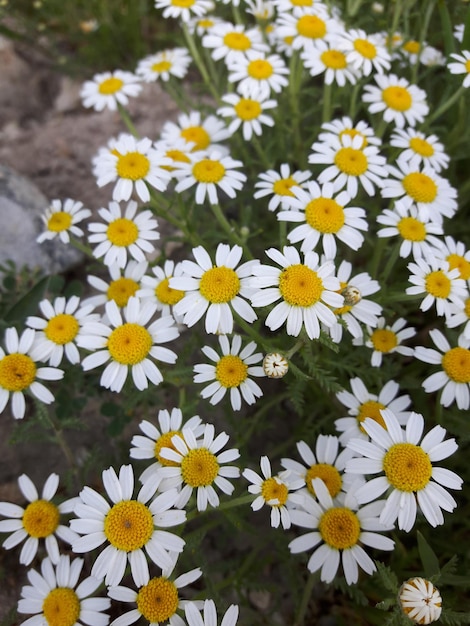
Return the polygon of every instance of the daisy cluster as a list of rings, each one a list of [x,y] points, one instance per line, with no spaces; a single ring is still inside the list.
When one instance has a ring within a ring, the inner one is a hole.
[[[349,586],[378,571],[376,551],[392,552],[404,533],[443,525],[458,504],[451,492],[461,490],[465,481],[445,464],[468,439],[462,411],[470,409],[470,250],[465,242],[463,198],[458,199],[450,147],[458,145],[457,131],[444,134],[445,116],[459,105],[463,116],[465,89],[470,86],[470,51],[444,55],[440,39],[408,27],[394,31],[364,29],[340,2],[155,0],[160,16],[180,21],[184,45],[155,52],[137,62],[135,72],[118,70],[97,74],[82,86],[83,106],[120,113],[129,130],[100,147],[91,164],[97,187],[110,187],[109,203],[93,213],[76,200],[54,200],[45,212],[39,242],[79,243],[93,262],[84,294],[42,299],[22,330],[6,328],[4,349],[0,347],[0,412],[11,402],[13,417],[24,418],[29,396],[50,405],[55,397],[41,381],[57,381],[79,366],[84,381],[114,393],[141,394],[141,408],[166,404],[162,390],[178,397],[181,408],[159,410],[156,422],[144,418],[132,440],[129,464],[103,470],[101,490],[86,486],[73,498],[56,506],[57,475],[46,480],[41,499],[28,476],[18,481],[28,506],[0,503],[0,530],[11,534],[3,544],[8,549],[24,542],[19,561],[29,566],[40,552],[46,555],[39,570],[31,570],[18,610],[32,614],[29,625],[108,624],[111,601],[133,605],[111,623],[123,626],[139,621],[176,626],[216,626],[217,617],[214,602],[194,600],[195,590],[179,591],[200,579],[200,567],[177,574],[186,546],[186,528],[208,510],[241,507],[269,511],[270,526],[284,530],[290,554],[309,552],[306,568],[326,584],[343,575]],[[139,137],[126,106],[157,81],[182,107],[153,137]],[[418,577],[404,582],[394,597],[395,608],[414,622],[427,624],[440,618],[442,598],[432,582]],[[202,106],[181,84],[192,64],[210,95]],[[79,583],[83,560],[60,554],[57,537],[78,553],[93,553],[90,576]],[[277,474],[262,446],[271,444],[287,456],[294,445],[300,458],[281,457]],[[198,402],[212,413],[210,421],[182,415]],[[434,83],[445,80],[451,88],[433,110]],[[225,421],[240,440],[240,448],[225,449],[230,437],[219,425]],[[223,626],[236,624],[239,609],[232,604],[221,621]],[[456,49],[465,39],[457,28],[451,41]],[[255,459],[247,442],[259,435]],[[90,600],[98,587],[105,596]],[[135,480],[139,463],[146,465]]]

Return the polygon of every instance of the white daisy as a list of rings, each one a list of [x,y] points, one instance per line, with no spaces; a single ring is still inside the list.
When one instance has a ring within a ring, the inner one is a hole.
[[[464,326],[460,331],[465,339],[470,339],[470,296],[465,299],[464,304],[464,308],[456,307],[452,306],[450,313],[445,322],[447,328],[455,328],[460,326]]]
[[[100,152],[95,159],[95,172],[98,186],[101,187],[111,182],[115,183],[113,191],[113,200],[120,202],[129,200],[134,190],[142,202],[149,202],[150,198],[149,186],[159,191],[165,191],[171,174],[163,166],[172,166],[172,160],[153,147],[152,140],[146,137],[142,139],[136,139],[133,135],[123,134],[115,143],[113,150]]]
[[[409,356],[413,355],[413,349],[402,344],[401,342],[414,336],[416,332],[414,328],[410,327],[406,327],[407,321],[403,318],[398,318],[392,325],[386,324],[385,317],[380,317],[377,323],[377,327],[373,328],[367,326],[367,333],[365,338],[353,338],[353,345],[365,345],[373,350],[371,358],[371,365],[374,367],[380,367],[382,363],[382,358],[384,354],[390,354],[397,353],[405,356]]]
[[[452,347],[442,332],[437,329],[431,329],[429,334],[438,350],[417,346],[414,351],[414,356],[421,361],[440,366],[441,370],[430,375],[423,381],[422,385],[426,393],[433,393],[441,389],[440,403],[445,407],[450,406],[455,401],[459,409],[466,410],[470,407],[470,340],[463,335],[459,336],[457,346]]]
[[[181,79],[187,74],[188,68],[192,61],[192,59],[187,48],[181,47],[166,49],[150,55],[139,61],[136,70],[136,74],[140,76],[144,82],[153,82],[159,79],[166,82],[169,81],[171,76]]]
[[[464,243],[456,240],[451,236],[446,235],[444,239],[444,242],[440,250],[439,256],[442,256],[449,264],[450,269],[458,269],[460,278],[468,282],[470,281],[470,251]]]
[[[361,423],[367,418],[373,419],[382,426],[386,428],[381,411],[386,408],[392,411],[401,425],[405,424],[411,412],[406,410],[411,405],[411,397],[407,394],[399,396],[399,384],[392,380],[388,381],[377,394],[371,393],[360,378],[356,377],[350,380],[351,392],[343,390],[336,394],[337,399],[348,409],[348,416],[335,420],[335,428],[340,434],[340,442],[344,447],[351,438],[369,439]]]
[[[29,565],[37,554],[40,542],[44,541],[44,546],[48,556],[54,564],[59,563],[59,549],[57,537],[70,545],[77,539],[77,535],[67,526],[61,523],[61,516],[72,512],[77,498],[70,499],[56,505],[52,500],[55,496],[59,485],[59,476],[52,472],[45,482],[40,497],[33,481],[24,473],[18,479],[18,484],[22,494],[28,502],[25,508],[9,502],[0,502],[0,515],[9,519],[0,521],[0,533],[12,533],[3,541],[2,548],[10,549],[25,541],[20,554],[19,562],[24,565]]]
[[[319,141],[325,143],[329,143],[330,139],[337,138],[342,142],[343,137],[348,136],[353,138],[358,135],[362,137],[363,141],[361,149],[365,148],[369,144],[377,146],[381,145],[381,139],[375,136],[373,128],[362,119],[355,123],[349,116],[344,116],[321,124],[321,131],[318,137]]]
[[[470,87],[470,51],[466,50],[462,50],[460,54],[450,54],[450,58],[455,62],[448,63],[447,68],[451,74],[459,75],[462,74],[465,74],[462,85],[465,89],[466,88]]]
[[[130,368],[134,385],[140,390],[147,389],[149,380],[154,385],[161,384],[163,377],[154,360],[164,363],[176,363],[177,354],[169,349],[160,345],[176,339],[179,335],[173,316],[162,317],[148,325],[158,307],[150,301],[142,305],[137,297],[131,296],[122,314],[114,300],[106,303],[106,315],[110,325],[101,324],[94,334],[85,335],[80,338],[79,346],[94,352],[83,359],[82,366],[85,371],[98,367],[109,361],[101,376],[100,385],[118,393],[125,384]]]
[[[239,265],[244,250],[238,245],[231,246],[220,243],[217,247],[214,263],[206,250],[201,245],[192,250],[196,262],[186,260],[182,262],[182,275],[172,277],[169,281],[170,288],[183,291],[185,295],[174,306],[174,311],[177,316],[183,318],[183,323],[190,327],[196,324],[205,314],[205,329],[207,333],[232,333],[234,324],[233,311],[250,324],[258,317],[246,299],[251,296],[252,290],[249,285],[253,267],[257,265],[258,261],[249,261]]]
[[[147,299],[153,302],[157,305],[157,310],[161,312],[162,316],[173,314],[179,323],[181,316],[175,314],[174,307],[185,296],[185,292],[179,289],[175,289],[169,286],[169,281],[174,277],[181,277],[183,274],[183,267],[182,263],[176,263],[168,258],[164,263],[163,267],[156,265],[151,268],[153,276],[146,275],[142,277],[140,289],[135,293],[144,303]]]
[[[215,430],[213,424],[205,424],[202,439],[196,439],[193,430],[189,428],[183,428],[182,435],[174,435],[171,440],[172,447],[163,447],[160,452],[162,457],[173,462],[171,466],[162,467],[159,471],[164,479],[168,479],[172,483],[181,488],[176,504],[177,508],[183,508],[188,502],[194,490],[196,490],[196,500],[198,512],[206,510],[208,504],[213,507],[218,507],[220,502],[215,486],[229,496],[233,493],[234,487],[228,478],[238,478],[240,474],[239,468],[225,464],[240,458],[239,452],[236,448],[219,452],[228,442],[229,437],[224,431],[215,436]]]
[[[34,614],[21,624],[29,626],[36,626],[40,624],[68,626],[107,626],[110,617],[105,612],[110,606],[109,598],[93,596],[102,582],[92,576],[84,578],[79,584],[79,579],[84,562],[81,558],[70,559],[69,555],[61,555],[54,567],[49,558],[45,558],[41,564],[41,573],[31,569],[27,574],[30,585],[22,586],[21,597],[18,603],[18,613]]]
[[[406,162],[413,161],[417,167],[421,165],[432,167],[436,173],[448,167],[450,158],[444,151],[444,147],[435,134],[428,135],[413,128],[402,129],[398,128],[392,134],[390,140],[390,145],[402,149],[398,157],[401,162]]]
[[[107,283],[102,277],[87,275],[87,282],[96,290],[101,293],[90,296],[82,301],[82,305],[91,305],[94,307],[105,305],[108,301],[113,300],[121,308],[126,306],[130,297],[136,295],[143,286],[143,279],[148,266],[146,261],[139,263],[132,259],[126,263],[124,270],[115,264],[110,266],[106,266],[109,272],[110,279]]]
[[[391,63],[391,58],[382,38],[379,34],[367,34],[363,29],[349,29],[341,33],[338,39],[338,46],[346,55],[346,60],[355,70],[360,72],[364,76],[368,76],[372,73],[376,73],[381,74],[390,69]]]
[[[452,455],[458,448],[454,438],[444,441],[446,431],[440,426],[435,426],[423,438],[424,420],[422,415],[412,412],[403,430],[393,412],[383,408],[382,413],[386,428],[382,427],[374,420],[366,418],[362,425],[372,441],[368,442],[361,439],[351,439],[347,446],[363,457],[350,459],[346,467],[346,472],[374,475],[379,473],[382,475],[368,481],[354,493],[358,503],[369,503],[388,491],[385,505],[381,507],[380,522],[386,525],[393,525],[398,518],[398,528],[408,533],[415,523],[418,506],[432,527],[445,523],[441,509],[451,512],[457,505],[454,499],[444,488],[461,489],[463,480],[453,472],[445,468],[435,467],[434,463]]]
[[[275,33],[277,39],[291,39],[293,49],[305,51],[306,55],[312,53],[326,40],[329,40],[341,30],[341,24],[335,19],[329,16],[328,11],[325,5],[321,3],[315,2],[313,7],[306,6],[294,6],[292,12],[281,12],[276,20]]]
[[[193,156],[192,153],[196,144],[193,142],[189,142],[182,137],[177,137],[170,142],[166,140],[159,140],[154,143],[155,148],[163,153],[167,158],[171,159],[172,165],[166,165],[162,168],[169,171],[172,178],[176,178],[176,172],[180,164],[183,163],[187,164],[191,162]]]
[[[112,111],[116,111],[119,105],[126,106],[130,98],[138,96],[142,88],[139,77],[129,72],[120,70],[116,70],[113,72],[104,72],[95,75],[91,81],[86,81],[81,88],[80,95],[84,107],[88,108],[92,108],[97,111],[102,111],[106,108]]]
[[[72,545],[73,552],[86,553],[107,543],[94,562],[91,571],[91,575],[99,579],[105,578],[105,585],[115,586],[119,584],[124,576],[128,562],[136,586],[146,585],[150,580],[148,560],[161,568],[170,567],[173,563],[172,553],[181,553],[185,544],[183,539],[163,529],[179,525],[186,520],[186,512],[173,509],[178,494],[174,489],[158,495],[149,503],[156,492],[152,485],[144,484],[136,497],[133,496],[134,488],[134,476],[131,465],[122,465],[118,476],[112,467],[102,472],[103,485],[111,504],[100,494],[86,485],[79,494],[80,501],[75,508],[76,518],[71,520],[71,529],[81,535]]]
[[[314,250],[321,239],[325,256],[329,259],[334,259],[337,251],[336,238],[354,250],[358,250],[362,245],[365,237],[358,231],[366,231],[368,227],[364,208],[346,206],[352,199],[345,190],[336,195],[333,183],[326,183],[321,186],[313,181],[309,181],[304,188],[297,187],[293,188],[294,197],[290,210],[278,212],[277,216],[278,220],[298,223],[303,223],[286,234],[290,243],[303,242],[300,249],[304,253]]]
[[[440,619],[442,608],[442,598],[438,589],[434,586],[432,582],[420,577],[414,577],[404,582],[400,588],[399,593],[399,600],[403,613],[416,624],[428,625]]]
[[[279,171],[271,170],[259,174],[258,179],[254,186],[257,190],[253,195],[254,199],[262,198],[272,194],[268,206],[269,211],[276,211],[280,206],[282,210],[288,210],[291,206],[291,200],[295,198],[293,191],[293,187],[300,187],[312,176],[311,172],[298,170],[291,173],[290,166],[286,163],[281,163]]]
[[[26,406],[24,392],[28,391],[41,402],[48,404],[54,402],[54,395],[38,380],[59,380],[63,378],[65,372],[54,367],[38,367],[31,355],[36,334],[34,330],[30,328],[25,329],[19,337],[16,328],[12,327],[5,330],[5,337],[6,353],[0,346],[0,413],[4,411],[11,394],[11,405],[13,417],[21,420],[24,416]]]
[[[202,40],[202,46],[210,50],[212,58],[217,61],[223,59],[227,65],[241,56],[243,57],[249,49],[259,52],[266,52],[270,49],[263,41],[262,32],[257,28],[251,28],[247,29],[245,25],[241,24],[235,25],[229,22],[223,22],[215,25],[211,30],[210,33],[205,35]]]
[[[246,12],[252,15],[259,22],[265,22],[270,23],[271,19],[274,15],[275,9],[274,3],[270,0],[245,0]]]
[[[228,138],[230,134],[224,122],[212,114],[204,118],[199,111],[192,111],[188,114],[180,114],[176,123],[169,121],[164,124],[160,135],[162,140],[171,145],[176,140],[181,138],[194,145],[193,150],[198,151],[214,148],[223,149],[218,143]]]
[[[279,94],[288,84],[288,78],[289,70],[281,56],[277,54],[266,55],[266,54],[252,50],[248,50],[244,57],[239,57],[228,65],[229,73],[228,79],[230,83],[237,83],[236,89],[242,96],[247,98],[254,97],[269,97],[272,91]]]
[[[164,18],[172,18],[181,19],[182,22],[187,22],[195,16],[199,17],[204,15],[213,8],[213,2],[210,0],[184,0],[184,3],[179,0],[155,0],[155,8],[164,10],[162,14]]]
[[[229,106],[222,106],[217,110],[217,114],[223,117],[233,118],[228,127],[230,133],[234,134],[241,125],[244,140],[249,142],[254,134],[260,136],[262,133],[262,125],[273,127],[274,123],[273,118],[265,114],[266,110],[272,109],[277,107],[277,101],[263,97],[258,97],[244,98],[237,94],[228,94],[223,96],[221,101]]]
[[[285,246],[282,253],[272,247],[266,251],[267,256],[282,267],[280,269],[265,265],[255,265],[252,270],[254,277],[251,284],[256,291],[252,297],[253,307],[268,306],[280,299],[282,300],[269,313],[264,323],[274,332],[286,322],[287,335],[298,336],[304,326],[310,340],[320,336],[320,322],[331,328],[336,322],[336,316],[330,307],[337,308],[344,304],[344,297],[338,293],[340,286],[339,280],[334,276],[335,269],[334,264],[331,259],[320,265],[318,254],[312,251],[305,254],[303,263],[299,253],[293,246]]]
[[[385,122],[392,123],[399,128],[403,128],[407,125],[413,127],[418,123],[422,123],[429,111],[429,107],[426,102],[426,93],[420,88],[408,82],[405,78],[394,75],[375,74],[374,79],[378,86],[368,85],[364,86],[363,102],[369,104],[368,109],[370,113],[382,113]]]
[[[204,600],[203,614],[202,616],[194,602],[188,602],[185,607],[185,615],[188,625],[189,626],[217,626],[217,614],[215,604],[212,600]],[[239,609],[237,605],[230,605],[223,617],[220,626],[236,626],[239,613]]]
[[[54,199],[41,218],[44,223],[46,230],[39,235],[36,240],[39,244],[47,240],[51,240],[57,237],[65,244],[70,243],[70,233],[78,238],[84,235],[83,229],[77,227],[78,223],[91,216],[91,210],[83,208],[83,203],[71,199],[67,199],[63,202],[58,199]]]
[[[420,56],[420,63],[427,67],[442,67],[446,65],[446,59],[443,53],[438,49],[430,45],[426,45],[423,49]]]
[[[327,488],[321,479],[315,477],[313,484],[318,501],[310,497],[305,504],[305,511],[295,510],[290,513],[293,524],[309,529],[308,533],[292,540],[288,546],[292,554],[315,549],[308,562],[307,567],[311,573],[321,570],[320,575],[322,581],[328,583],[333,582],[341,561],[347,585],[356,584],[359,574],[359,567],[370,575],[376,570],[376,566],[362,546],[383,550],[393,550],[394,541],[378,533],[392,529],[378,521],[383,502],[378,501],[359,509],[352,490],[347,493],[343,503],[339,507],[332,499]]]
[[[427,45],[426,41],[420,42],[414,39],[410,39],[403,42],[400,47],[399,50],[402,56],[406,60],[409,65],[415,65],[420,59],[423,50]]]
[[[88,239],[91,244],[97,244],[93,251],[93,257],[98,258],[103,258],[104,265],[111,266],[115,264],[122,269],[126,266],[129,254],[138,262],[146,262],[146,255],[155,251],[155,246],[151,242],[159,239],[160,235],[157,229],[158,223],[150,210],[138,211],[138,204],[134,201],[130,201],[123,212],[118,203],[113,201],[109,203],[108,208],[101,208],[98,212],[104,222],[93,222],[88,225],[90,233]]]
[[[338,86],[343,87],[349,82],[354,85],[358,79],[358,72],[348,63],[346,55],[338,46],[338,42],[335,40],[331,42],[318,41],[315,46],[302,52],[301,57],[304,67],[309,70],[310,75],[317,76],[324,73],[324,81],[327,86],[335,82]]]
[[[463,39],[464,33],[465,24],[456,24],[454,27],[453,34],[456,40],[462,43]]]
[[[199,18],[197,17],[191,19],[187,24],[188,29],[191,34],[195,34],[202,38],[206,33],[210,33],[215,26],[225,21],[220,17],[212,15],[208,15]]]
[[[254,364],[260,363],[263,357],[262,353],[254,353],[256,346],[255,342],[250,342],[242,350],[242,341],[240,335],[233,335],[232,345],[225,334],[218,337],[221,352],[221,356],[216,350],[208,346],[203,346],[202,351],[214,364],[195,364],[194,369],[194,383],[211,383],[201,391],[201,397],[209,399],[210,403],[214,405],[221,401],[229,389],[230,393],[230,400],[233,410],[240,410],[242,398],[249,405],[253,404],[264,394],[258,384],[251,380],[250,376],[261,377],[265,376],[263,366]]]
[[[260,465],[262,477],[251,469],[247,468],[243,470],[242,475],[251,483],[248,487],[248,492],[257,496],[251,504],[252,511],[258,511],[265,505],[271,507],[270,520],[272,528],[278,528],[280,524],[284,530],[289,529],[291,525],[291,520],[289,512],[289,507],[300,505],[304,502],[304,497],[295,492],[305,485],[304,478],[289,471],[283,471],[273,476],[271,468],[271,464],[267,456],[261,456]]]

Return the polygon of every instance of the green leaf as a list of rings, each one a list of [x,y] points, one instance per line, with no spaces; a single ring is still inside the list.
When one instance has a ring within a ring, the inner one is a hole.
[[[444,49],[446,56],[448,56],[455,51],[455,41],[454,39],[452,22],[447,6],[446,0],[438,0],[438,6],[441,22],[441,29],[444,41]]]
[[[467,11],[467,13],[464,24],[464,32],[463,39],[461,47],[462,50],[470,50],[470,6]]]
[[[417,535],[418,545],[418,549],[422,563],[425,576],[429,579],[440,574],[440,568],[438,559],[434,552],[427,542],[422,534],[418,530]]]
[[[383,586],[394,594],[396,595],[398,592],[398,580],[396,575],[391,568],[387,566],[383,563],[379,561],[375,561],[377,572],[376,576],[378,576]]]
[[[50,276],[46,276],[38,282],[6,312],[4,317],[7,322],[23,321],[30,315],[35,314],[37,311],[39,303],[44,297],[44,295],[49,286],[50,280]]]

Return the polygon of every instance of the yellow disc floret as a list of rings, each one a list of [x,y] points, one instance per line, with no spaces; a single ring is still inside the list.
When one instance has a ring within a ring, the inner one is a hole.
[[[279,288],[284,301],[293,306],[310,307],[320,300],[324,289],[323,283],[317,272],[302,264],[295,264],[283,270],[280,276],[279,283]]]
[[[434,149],[432,145],[426,140],[419,137],[414,137],[410,139],[409,145],[412,150],[416,153],[423,157],[431,157],[434,153]]]
[[[273,73],[273,68],[270,62],[266,60],[262,59],[252,60],[248,65],[247,70],[248,75],[253,78],[257,80],[264,80],[269,78]]]
[[[216,366],[216,373],[215,371],[216,378],[223,387],[228,388],[238,387],[241,383],[245,381],[248,375],[248,367],[239,356],[229,354],[221,357]]]
[[[134,181],[144,179],[150,171],[150,161],[146,156],[138,152],[127,152],[129,153],[119,155],[116,166],[116,170],[119,177],[125,179],[129,179]]]
[[[157,73],[160,73],[167,72],[171,69],[172,65],[171,61],[166,60],[162,60],[162,61],[152,64],[151,69],[153,71]]]
[[[211,303],[226,303],[231,301],[240,291],[240,280],[236,272],[231,268],[224,266],[218,266],[205,271],[200,280],[199,289],[202,296]]]
[[[338,50],[331,49],[323,52],[320,56],[320,58],[324,65],[328,68],[335,70],[345,69],[347,65],[346,57],[344,53]]]
[[[107,296],[109,300],[114,300],[119,307],[125,307],[130,297],[135,295],[140,285],[135,281],[129,278],[122,277],[111,282],[107,291]]]
[[[72,217],[70,213],[59,211],[52,214],[47,221],[47,230],[54,232],[61,232],[69,229],[72,224]]]
[[[263,481],[261,488],[261,494],[265,501],[269,503],[272,506],[277,506],[277,507],[285,505],[288,497],[288,489],[286,485],[272,477],[271,477]]]
[[[171,0],[171,4],[179,8],[189,8],[194,5],[196,0]]]
[[[415,492],[424,489],[431,479],[432,473],[432,465],[429,456],[421,447],[411,443],[398,443],[393,445],[386,453],[383,460],[383,468],[386,476],[390,484],[395,488],[401,491],[408,492]]]
[[[438,192],[438,187],[431,177],[421,172],[412,172],[404,177],[402,181],[403,186],[406,192],[415,202],[430,203],[434,201]]]
[[[194,143],[193,151],[203,150],[207,148],[211,141],[210,136],[206,130],[201,126],[193,126],[182,129],[180,135],[189,143]]]
[[[244,121],[250,121],[254,119],[258,118],[262,111],[262,108],[258,101],[252,99],[246,98],[241,98],[239,102],[234,106],[235,111],[238,117]]]
[[[152,337],[146,328],[140,325],[133,323],[126,323],[121,326],[113,330],[108,340],[107,347],[113,360],[125,365],[135,365],[145,359],[151,349],[153,342]]]
[[[315,230],[321,233],[337,233],[343,226],[345,222],[345,216],[343,207],[334,200],[330,198],[319,197],[310,201],[305,208],[305,215],[307,223]]]
[[[125,218],[117,218],[108,225],[107,232],[107,237],[112,244],[119,247],[127,247],[134,243],[138,239],[139,233],[138,227],[132,220]]]
[[[315,15],[303,15],[297,22],[297,31],[300,36],[311,39],[316,39],[323,38],[326,34],[326,22],[319,17]]]
[[[457,383],[464,384],[470,383],[470,350],[459,346],[449,350],[443,355],[442,362],[442,367],[450,379]]]
[[[388,329],[377,329],[372,332],[371,339],[374,349],[377,351],[385,353],[392,351],[398,344],[397,336],[392,330]]]
[[[436,298],[447,298],[450,294],[452,285],[451,281],[445,274],[442,270],[436,270],[428,274],[425,279],[425,288],[427,292]]]
[[[175,451],[177,450],[172,442],[172,436],[178,435],[182,438],[184,437],[180,431],[170,431],[163,434],[156,440],[154,450],[154,454],[156,459],[164,466],[170,466],[174,467],[180,465],[177,462],[167,459],[160,454],[162,448],[169,448]]]
[[[203,159],[193,165],[192,171],[194,178],[201,183],[219,183],[225,175],[225,167],[218,160]]]
[[[405,217],[399,220],[397,224],[397,228],[402,238],[409,241],[416,242],[420,242],[425,240],[426,236],[426,229],[424,224],[416,218],[409,216],[410,217]]]
[[[181,474],[184,482],[193,488],[211,485],[217,476],[219,471],[219,465],[216,457],[211,451],[206,448],[197,448],[190,450],[182,460],[181,465]]]
[[[371,418],[381,426],[386,429],[386,425],[381,413],[382,410],[386,408],[383,404],[377,401],[369,400],[362,403],[359,407],[359,411],[356,418],[360,426],[361,431],[365,432],[361,424],[367,418]]]
[[[33,360],[27,355],[19,353],[13,353],[0,360],[0,386],[8,391],[13,392],[21,391],[27,388],[34,382],[36,375],[36,366]]]
[[[23,526],[26,531],[31,537],[40,538],[45,538],[53,534],[59,525],[60,515],[58,507],[48,500],[39,499],[32,502],[25,509],[22,519]]]
[[[340,491],[342,486],[342,478],[337,468],[330,464],[323,463],[319,463],[311,466],[306,472],[305,481],[308,489],[313,496],[315,496],[315,491],[313,487],[312,480],[319,477],[324,483],[328,490],[332,498],[336,497]]]
[[[78,621],[81,612],[80,601],[75,591],[67,587],[58,587],[51,590],[44,599],[42,607],[43,614],[48,626],[74,626]]]
[[[223,39],[223,43],[229,48],[233,50],[241,51],[243,52],[251,48],[251,42],[248,36],[243,33],[239,32],[230,32],[225,35]]]
[[[449,267],[451,270],[457,268],[460,274],[459,278],[466,280],[470,280],[470,263],[465,257],[455,253],[450,253],[446,258],[449,264]]]
[[[101,82],[98,89],[101,95],[112,95],[119,91],[123,87],[124,83],[121,79],[114,77],[110,77]]]
[[[361,148],[362,149],[363,149],[368,145],[368,141],[366,135],[354,128],[346,128],[342,130],[341,130],[339,134],[339,137],[341,141],[345,135],[352,138],[353,139],[357,136],[358,136],[362,137],[363,141]]]
[[[385,88],[382,92],[382,98],[388,108],[401,112],[406,111],[410,109],[412,105],[412,98],[409,92],[405,87],[397,86],[392,86]]]
[[[169,618],[175,614],[179,604],[178,591],[176,585],[171,581],[164,577],[153,578],[139,590],[136,601],[137,605],[137,609],[149,623],[154,624],[166,623]]]
[[[130,552],[142,548],[150,539],[154,531],[154,523],[152,514],[148,507],[136,500],[123,500],[114,504],[107,514],[104,521],[104,532],[110,544],[119,550]]]
[[[59,314],[50,319],[44,330],[46,337],[50,340],[59,345],[64,345],[72,341],[76,336],[79,330],[79,323],[73,315],[62,313],[64,314]]]
[[[160,282],[155,289],[155,294],[158,300],[162,303],[168,305],[173,305],[180,301],[184,296],[185,292],[180,290],[174,289],[169,286],[170,277],[167,277]]]
[[[374,59],[377,55],[377,50],[374,44],[365,39],[356,38],[353,43],[354,49],[362,56],[367,59]]]
[[[298,184],[293,177],[289,176],[289,177],[275,181],[273,185],[273,192],[278,195],[285,196],[294,197],[292,190],[291,192],[291,187],[298,186]]]
[[[350,509],[343,507],[337,507],[326,510],[320,519],[318,527],[323,540],[327,545],[334,549],[339,550],[350,549],[358,543],[361,530],[359,520],[356,514]]]
[[[366,155],[360,150],[349,147],[342,147],[336,154],[334,160],[335,164],[340,171],[350,176],[361,176],[368,170],[368,161]]]

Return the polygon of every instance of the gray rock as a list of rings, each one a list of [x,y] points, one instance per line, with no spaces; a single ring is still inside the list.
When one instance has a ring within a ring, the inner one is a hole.
[[[61,273],[79,264],[83,258],[83,254],[71,246],[64,244],[57,239],[39,244],[35,241],[37,237],[43,230],[43,224],[41,216],[50,202],[32,182],[5,166],[0,165],[0,264],[11,259],[19,269],[25,265],[32,269],[40,269],[48,274]]]

